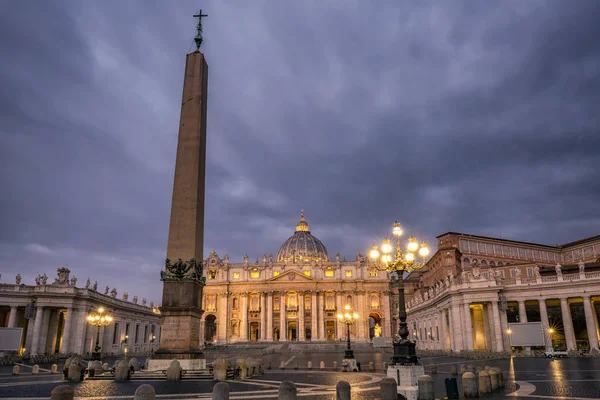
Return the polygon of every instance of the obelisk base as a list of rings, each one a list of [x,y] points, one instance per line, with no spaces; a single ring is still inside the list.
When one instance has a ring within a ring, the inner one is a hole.
[[[170,365],[173,360],[177,360],[184,371],[197,370],[201,370],[206,369],[206,360],[202,351],[198,350],[188,351],[190,352],[157,350],[148,362],[148,371],[166,370]]]
[[[390,365],[387,370],[387,377],[392,378],[397,381],[397,392],[403,396],[408,400],[418,400],[418,378],[422,375],[424,375],[424,369],[423,365]]]

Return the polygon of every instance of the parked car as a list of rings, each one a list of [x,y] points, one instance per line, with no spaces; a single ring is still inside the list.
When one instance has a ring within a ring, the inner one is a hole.
[[[548,358],[558,358],[567,357],[568,355],[567,351],[555,350],[548,350],[550,351],[546,351],[545,354]]]

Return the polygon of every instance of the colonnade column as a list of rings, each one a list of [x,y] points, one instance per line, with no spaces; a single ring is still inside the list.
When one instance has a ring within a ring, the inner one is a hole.
[[[465,328],[465,343],[467,350],[473,350],[474,348],[471,313],[470,310],[470,303],[466,303],[463,309],[463,313]]]
[[[453,345],[452,351],[459,351],[463,350],[462,329],[461,331],[462,322],[461,324],[459,305],[452,305],[450,309],[451,324],[450,328],[452,338],[451,341]]]
[[[71,335],[71,330],[73,318],[73,309],[70,307],[68,307],[65,316],[65,324],[64,326],[62,342],[60,350],[61,354],[68,354],[69,352],[70,339]]]
[[[504,350],[502,333],[501,322],[501,316],[499,311],[498,302],[493,300],[491,303],[491,311],[492,313],[491,318],[493,326],[494,338],[494,342],[495,346],[494,350],[500,352]]]
[[[552,338],[549,333],[548,330],[550,326],[548,316],[546,303],[545,299],[541,299],[543,300],[539,300],[539,307],[541,319],[542,327],[544,332],[545,344],[545,348],[547,352],[553,349],[552,342]]]
[[[273,341],[273,311],[272,292],[269,292],[265,295],[267,295],[266,303],[267,320],[266,325],[266,340],[269,341]]]
[[[441,338],[439,338],[440,344],[440,349],[445,350],[447,349],[447,328],[445,323],[446,319],[445,316],[446,310],[442,309],[440,313],[438,313],[439,322],[441,326]]]
[[[311,341],[314,341],[319,339],[318,334],[318,320],[317,315],[318,311],[317,304],[317,296],[316,292],[312,292],[311,295]]]
[[[576,348],[575,343],[575,338],[574,336],[572,320],[567,298],[560,298],[561,310],[564,330],[567,347],[568,350],[573,350]]]
[[[267,336],[267,325],[266,318],[267,320],[266,294],[265,292],[261,292],[260,297],[261,295],[261,310],[260,335],[260,341],[265,341]]]
[[[35,319],[34,326],[32,341],[32,347],[30,350],[30,355],[38,355],[38,350],[40,339],[41,330],[42,322],[44,311],[44,307],[37,307]]]
[[[336,339],[344,338],[346,336],[345,333],[344,325],[337,319],[336,320]],[[336,309],[337,313],[344,313],[344,306],[342,303],[342,296],[340,292],[336,292],[335,295],[336,305]]]
[[[17,313],[18,309],[17,306],[11,306],[9,318],[8,323],[8,327],[11,328],[16,326],[17,317]]]
[[[525,301],[520,301],[518,302],[519,308],[519,321],[520,323],[524,323],[528,322],[527,316],[526,309]],[[531,352],[531,347],[526,345],[525,350],[526,354]]]
[[[596,324],[592,305],[590,296],[584,296],[583,299],[584,308],[588,337],[590,345],[590,349],[598,350],[598,333]],[[12,309],[11,314],[12,316]]]
[[[286,341],[287,336],[286,317],[285,292],[281,292],[280,297],[280,336],[279,340],[282,341]]]
[[[387,290],[388,291],[384,291],[383,302],[383,308],[385,323],[383,327],[383,334],[387,339],[385,340],[393,340],[391,332],[392,317],[391,312],[391,291]]]
[[[297,326],[298,332],[298,340],[300,341],[304,341],[305,339],[305,320],[304,309],[305,303],[304,292],[299,292],[298,295],[298,328]]]
[[[241,299],[241,307],[240,338],[241,341],[248,341],[248,328],[249,330],[248,321],[248,293],[243,293],[240,295]]]

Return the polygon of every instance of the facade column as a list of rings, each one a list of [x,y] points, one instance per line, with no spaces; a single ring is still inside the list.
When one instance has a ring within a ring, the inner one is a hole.
[[[267,315],[266,298],[266,293],[261,291],[260,295],[261,307],[260,313],[261,318],[260,327],[260,341],[265,341],[267,336],[267,324],[266,320]]]
[[[561,310],[563,322],[563,325],[567,347],[568,350],[575,350],[576,347],[571,314],[567,298],[560,298]]]
[[[470,303],[465,303],[463,310],[463,315],[465,330],[465,343],[467,350],[473,350],[474,348],[471,313],[470,310]]]
[[[63,354],[69,354],[69,349],[72,323],[73,319],[73,309],[70,307],[68,307],[65,316],[65,323],[63,332],[63,336],[60,351]]]
[[[324,320],[325,322],[324,313],[324,292],[317,292],[317,323],[318,341],[325,341],[324,330]]]
[[[452,351],[459,351],[463,350],[463,346],[462,329],[461,330],[462,322],[461,324],[459,305],[452,305],[450,309],[450,325],[451,335]]]
[[[32,341],[32,347],[30,350],[30,355],[35,355],[39,354],[38,349],[40,341],[41,331],[42,322],[44,314],[44,308],[39,306],[38,306],[36,310],[36,314],[35,318],[33,334]]]
[[[344,307],[342,304],[342,294],[339,292],[335,292],[336,310],[337,313],[344,313]],[[336,340],[340,339],[344,337],[345,337],[345,332],[343,324],[336,318]]]
[[[366,341],[365,328],[369,318],[368,314],[365,314],[364,299],[364,292],[360,291],[357,295],[358,299],[358,309],[357,311],[359,315],[359,319],[357,322],[358,331],[357,334],[357,338],[361,341]]]
[[[240,295],[241,299],[241,311],[240,334],[240,341],[244,342],[248,341],[248,293],[243,293]]]
[[[301,341],[305,341],[305,320],[304,307],[305,305],[304,292],[299,292],[298,295],[298,328],[297,326],[298,332],[298,340]]]
[[[225,292],[225,294],[217,294],[217,303],[217,343],[227,343],[228,339],[227,330],[228,320],[229,322],[228,313],[228,296]]]
[[[311,341],[314,341],[319,340],[318,331],[318,320],[317,315],[318,311],[317,302],[317,296],[316,292],[312,292],[311,295]]]
[[[548,332],[549,327],[550,325],[547,311],[546,300],[542,299],[543,300],[539,300],[539,305],[542,327],[544,331],[545,345],[545,350],[548,351],[552,350],[553,346],[552,345],[552,339]]]
[[[390,302],[391,304],[391,291],[385,290],[383,293],[383,299],[380,298],[383,303],[384,320],[385,322],[383,328],[383,334],[388,342],[392,340],[391,331],[392,317],[390,309],[391,309]]]
[[[281,292],[280,297],[280,336],[279,340],[282,341],[286,341],[287,339],[286,313],[286,307],[285,298],[286,294],[285,292]]]
[[[17,317],[17,313],[18,309],[17,306],[11,306],[9,318],[8,323],[8,327],[11,328],[15,327],[16,325]]]
[[[598,332],[596,324],[592,305],[590,296],[584,296],[583,299],[586,324],[590,346],[590,350],[598,350]],[[12,309],[11,314],[12,316]]]
[[[491,301],[491,319],[493,327],[494,337],[494,350],[498,352],[502,352],[504,350],[503,341],[501,322],[501,316],[499,310],[498,301]]]
[[[265,295],[267,296],[266,303],[267,316],[266,329],[266,340],[269,341],[273,341],[273,299],[272,292],[269,292]]]

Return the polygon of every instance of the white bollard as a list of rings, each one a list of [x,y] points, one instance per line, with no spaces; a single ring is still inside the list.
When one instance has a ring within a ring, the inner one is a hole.
[[[418,378],[418,400],[435,400],[434,382],[432,377],[428,375],[423,375]]]
[[[153,386],[148,384],[143,384],[137,388],[134,395],[134,400],[155,400],[155,390]]]
[[[228,384],[225,382],[219,382],[213,386],[212,399],[213,400],[229,400],[230,389]]]
[[[466,372],[462,374],[462,383],[464,395],[465,398],[476,398],[479,396],[477,384],[477,378],[475,374],[471,372]]]
[[[297,389],[295,383],[290,381],[282,381],[279,388],[279,392],[278,399],[281,400],[297,400]]]
[[[392,378],[383,378],[380,382],[380,394],[381,400],[398,400],[397,387],[396,380]]]
[[[336,386],[336,400],[351,400],[351,388],[350,384],[346,381],[339,381]]]
[[[52,390],[50,399],[53,400],[73,400],[74,398],[74,389],[70,386],[65,385],[61,385],[56,387]]]

